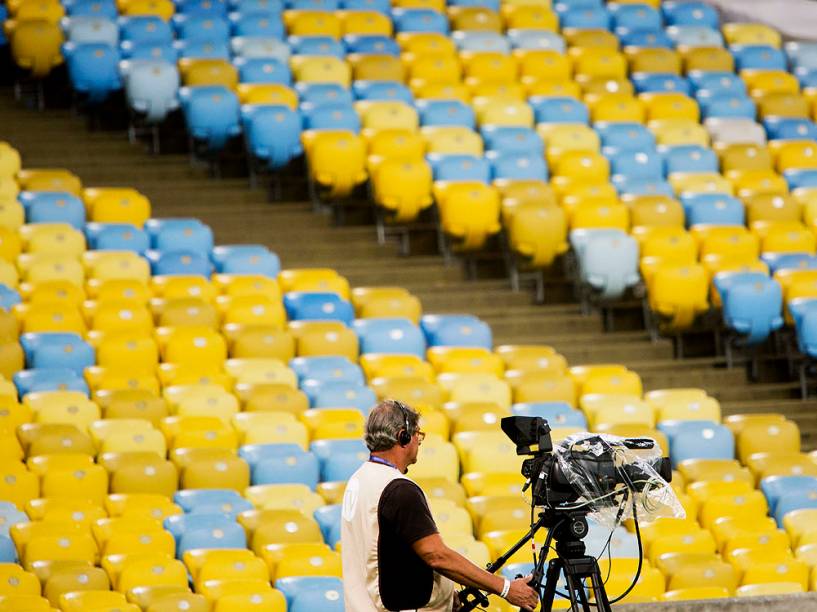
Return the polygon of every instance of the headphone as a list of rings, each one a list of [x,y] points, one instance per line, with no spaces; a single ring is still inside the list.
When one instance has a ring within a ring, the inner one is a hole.
[[[403,403],[397,400],[393,400],[393,404],[400,410],[403,416],[404,424],[404,428],[399,431],[397,435],[397,442],[403,447],[408,445],[411,441],[412,436],[409,432],[409,428],[408,413],[406,408]]]

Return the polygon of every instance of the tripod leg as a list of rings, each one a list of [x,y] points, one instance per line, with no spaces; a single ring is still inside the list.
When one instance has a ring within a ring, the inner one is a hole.
[[[590,608],[589,608],[581,577],[573,575],[571,571],[566,571],[565,574],[571,605],[571,612],[585,611],[589,612]]]
[[[551,610],[554,599],[559,577],[562,570],[561,559],[552,559],[549,563],[546,575],[546,580],[544,589],[541,595],[541,603],[540,610]],[[540,554],[546,554],[544,550]]]
[[[608,599],[598,566],[597,564],[590,578],[596,602],[596,607],[598,612],[612,612],[611,606]]]

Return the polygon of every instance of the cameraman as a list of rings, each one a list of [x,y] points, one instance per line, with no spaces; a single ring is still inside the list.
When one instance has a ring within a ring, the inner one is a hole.
[[[530,577],[509,581],[485,571],[445,545],[432,518],[425,495],[417,484],[404,475],[410,465],[416,463],[419,448],[425,436],[418,428],[419,414],[407,405],[395,400],[384,400],[371,410],[366,426],[365,441],[371,456],[348,481],[342,507],[341,546],[346,611],[351,612],[370,612],[416,610],[431,612],[447,612],[459,608],[454,582],[504,596],[512,605],[535,609],[539,595],[526,584]]]

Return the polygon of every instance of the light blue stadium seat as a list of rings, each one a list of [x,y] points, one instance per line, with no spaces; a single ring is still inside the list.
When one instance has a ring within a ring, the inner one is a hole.
[[[667,35],[674,41],[676,46],[685,47],[723,47],[723,38],[718,26],[714,27],[694,25],[677,25],[666,28]]]
[[[325,576],[304,576],[302,577],[290,577],[280,578],[275,581],[274,586],[283,593],[286,599],[288,612],[310,612],[316,610],[331,612],[340,612],[344,611],[343,602],[343,586],[341,578]]]
[[[252,470],[252,481],[253,485],[272,484],[304,484],[314,490],[319,480],[319,466],[318,459],[311,453],[301,451],[297,453],[294,452],[265,458],[259,461]]]
[[[687,193],[681,195],[681,201],[684,207],[687,227],[707,224],[718,225],[744,225],[745,217],[745,207],[739,199],[725,194],[707,193]]]
[[[340,321],[350,326],[354,318],[354,310],[350,302],[342,298],[338,294],[330,292],[287,292],[282,299],[289,320],[317,320]]]
[[[230,138],[239,135],[241,131],[239,113],[239,103],[236,94],[223,86],[182,87],[179,94],[188,132],[192,138],[205,144],[209,150],[214,151],[222,149]]]
[[[321,439],[313,441],[310,445],[310,449],[320,461],[322,463],[330,461],[334,454],[340,452],[369,452],[362,439]],[[336,406],[344,406],[342,403]]]
[[[744,95],[748,93],[744,82],[736,73],[717,71],[693,71],[687,76],[696,92],[706,91],[712,96],[719,94]]]
[[[582,102],[574,98],[565,96],[534,96],[529,99],[529,103],[534,112],[536,123],[580,123],[587,124],[589,121],[589,111],[586,105]]]
[[[763,120],[763,124],[767,132],[769,140],[782,139],[802,139],[817,140],[817,124],[808,119],[780,117],[768,117]]]
[[[183,489],[175,492],[173,496],[173,502],[179,506],[188,514],[214,514],[231,512],[236,504],[245,500],[237,491],[230,489]],[[219,512],[202,512],[202,508],[219,508]]]
[[[145,257],[149,261],[153,275],[195,275],[209,277],[212,272],[212,265],[209,260],[209,256],[196,252],[182,249],[169,251],[160,251],[150,250],[145,253]]]
[[[99,16],[74,16],[64,20],[64,27],[67,41],[75,43],[97,43],[106,44],[113,47],[117,46],[119,42],[119,29],[117,24],[113,19]]]
[[[174,17],[178,38],[187,41],[199,40],[215,42],[216,41],[227,42],[230,37],[230,29],[229,22],[224,18],[215,17],[205,14],[182,14]]]
[[[230,42],[231,51],[235,57],[236,65],[241,65],[236,61],[240,58],[244,60],[259,59],[276,60],[288,68],[291,51],[288,43],[273,36],[233,36]],[[270,66],[267,70],[280,72],[281,68],[279,66]]]
[[[177,40],[174,44],[178,51],[180,58],[199,59],[218,59],[229,60],[231,57],[230,46],[228,40],[215,38],[183,40]]]
[[[66,223],[77,229],[83,229],[85,222],[85,208],[83,203],[77,196],[66,192],[25,191],[18,194],[18,199],[24,208],[27,223]]]
[[[608,540],[610,553],[613,558],[624,558],[637,559],[639,555],[639,548],[636,535],[630,532],[623,526],[617,526],[611,535],[609,527],[587,521],[589,525],[588,535],[584,539],[587,554],[599,558],[607,555]]]
[[[3,310],[8,311],[17,304],[22,303],[22,299],[19,293],[15,290],[5,285],[0,284],[0,306]]]
[[[339,5],[338,0],[287,0],[287,5],[294,10],[311,10],[334,11],[339,9]]]
[[[179,73],[175,63],[164,60],[129,60],[120,64],[128,106],[148,123],[157,123],[163,121],[169,113],[179,108],[178,94],[180,83]]]
[[[661,180],[664,176],[664,159],[657,151],[620,151],[609,158],[613,180],[615,184],[624,179],[636,179]]]
[[[324,541],[331,547],[334,547],[335,542],[331,540],[332,532],[336,529],[339,533],[342,508],[342,504],[331,504],[317,509],[313,515],[320,527]]]
[[[112,20],[116,20],[118,16],[118,11],[114,0],[66,0],[63,4],[66,10],[66,14],[71,17],[98,17]]]
[[[317,408],[342,407],[354,407],[366,415],[377,402],[377,397],[370,387],[342,382],[337,383],[327,382],[320,386],[313,399],[312,407]]]
[[[448,18],[443,14],[435,10],[422,8],[399,8],[392,11],[392,16],[396,33],[413,32],[434,32],[447,34],[449,30]]]
[[[697,173],[708,172],[717,173],[719,170],[719,161],[716,154],[711,148],[703,147],[699,145],[679,145],[666,148],[663,152],[666,174],[670,175],[677,172],[684,173]]]
[[[420,123],[424,126],[438,126],[442,125],[455,126],[462,126],[474,129],[476,125],[475,115],[472,107],[459,100],[447,100],[423,99],[418,100],[416,104],[420,119]]]
[[[379,12],[390,16],[391,4],[389,0],[341,0],[340,4],[342,9],[347,10],[370,10]]]
[[[687,95],[691,95],[691,86],[687,78],[675,74],[653,73],[639,73],[632,76],[632,81],[637,93],[670,92],[678,92]]]
[[[498,153],[524,153],[533,154],[543,157],[544,151],[544,143],[534,129],[520,126],[504,126],[492,125],[481,127],[481,133],[486,150]]]
[[[817,490],[799,490],[783,493],[777,501],[773,515],[779,527],[783,529],[784,523],[784,517],[789,513],[796,510],[809,509],[817,509]]]
[[[280,14],[286,9],[284,0],[230,0],[230,9],[234,12],[263,12]]]
[[[5,563],[16,563],[18,560],[17,551],[13,541],[9,535],[0,535],[0,562]]]
[[[611,20],[609,11],[605,8],[580,8],[570,8],[567,10],[559,13],[560,24],[562,29],[570,28],[577,29],[592,29],[609,30],[611,26]],[[557,13],[559,8],[557,4]]]
[[[499,12],[500,8],[500,0],[451,0],[448,6],[473,7],[482,7],[487,8],[496,12]]]
[[[493,52],[507,54],[511,52],[511,45],[509,40],[504,36],[495,32],[479,31],[457,31],[452,34],[452,38],[460,52],[476,51]]]
[[[583,413],[572,408],[569,404],[562,402],[528,402],[514,404],[511,408],[512,415],[523,416],[534,416],[543,418],[547,420],[551,428],[562,427],[578,427],[583,429],[587,427],[587,422]]]
[[[345,58],[346,51],[344,47],[343,43],[329,36],[290,36],[288,40],[292,54],[295,55],[328,56],[335,57],[341,59]]]
[[[430,314],[421,316],[421,327],[425,335],[428,346],[447,346],[480,347],[492,349],[493,345],[491,328],[483,321],[471,315],[459,315],[455,314],[443,315]]]
[[[783,175],[787,182],[790,191],[800,188],[812,188],[817,186],[817,170],[813,169],[790,169],[784,171]]]
[[[624,29],[630,31],[661,31],[663,27],[663,20],[660,12],[646,4],[625,4],[617,5],[613,4],[611,10],[613,23],[615,30]]]
[[[225,513],[185,513],[187,514],[174,515],[166,517],[163,522],[164,529],[170,532],[176,541],[178,546],[179,541],[184,533],[189,532],[224,527],[235,524],[235,520],[229,515]]]
[[[22,335],[20,339],[26,358],[26,364],[28,368],[48,369],[64,368],[72,370],[81,378],[84,368],[95,365],[95,352],[92,346],[84,340],[78,334],[66,333],[30,333]]]
[[[4,502],[9,505],[0,508],[0,537],[9,537],[9,531],[12,525],[19,523],[29,523],[29,518],[25,513],[19,510],[12,504],[8,502]],[[2,545],[0,545],[0,557],[3,556]]]
[[[133,225],[122,223],[87,223],[84,229],[89,249],[98,250],[107,250],[130,251],[142,253],[150,248],[150,239],[144,230]]]
[[[318,357],[296,357],[289,362],[289,366],[296,374],[301,382],[308,379],[318,382],[329,382],[334,381],[356,383],[360,385],[365,385],[365,379],[362,371],[358,365],[341,356],[320,356]]]
[[[218,245],[213,248],[210,254],[213,263],[217,272],[223,272],[225,263],[229,257],[240,254],[243,255],[262,255],[270,253],[269,249],[265,246],[260,244],[239,244],[235,245]]]
[[[353,328],[359,337],[361,354],[376,353],[399,354],[414,354],[424,359],[426,346],[423,334],[419,327],[408,319],[400,318],[369,318],[354,320]]]
[[[267,443],[265,444],[256,444],[244,445],[240,447],[238,452],[239,456],[247,462],[252,470],[260,463],[268,459],[283,457],[299,454],[307,454],[299,444],[291,443]]]
[[[348,35],[343,38],[343,41],[349,54],[365,54],[388,55],[399,57],[400,53],[400,48],[396,41],[392,38],[382,35]]]
[[[271,169],[283,168],[293,159],[304,152],[301,142],[302,120],[300,112],[285,105],[264,105],[244,105],[241,110],[242,124],[249,156],[261,162]]]
[[[595,124],[595,128],[601,140],[604,155],[614,155],[621,151],[654,151],[656,145],[655,136],[646,126],[637,123],[621,122],[604,122]]]
[[[706,421],[676,421],[677,426],[670,437],[670,456],[674,467],[686,459],[733,459],[735,450],[734,438],[732,432],[725,426]],[[658,423],[658,429],[668,433],[667,422]]]
[[[182,559],[185,552],[194,549],[238,549],[247,547],[247,536],[243,526],[234,521],[230,521],[210,528],[191,528],[184,531],[178,540],[176,555],[178,559]]]
[[[461,154],[447,154],[439,155],[435,154],[428,156],[428,160],[431,165],[435,181],[476,181],[489,183],[491,179],[491,166],[488,160],[483,157]]]
[[[239,81],[243,83],[261,83],[290,85],[292,81],[292,76],[288,65],[277,58],[273,57],[239,57],[234,60],[234,64],[238,70],[239,76]]]
[[[800,84],[801,89],[817,87],[817,69],[801,67],[795,69],[793,72]]]
[[[280,39],[284,38],[285,30],[282,20],[278,14],[265,11],[243,11],[230,16],[233,36],[250,37],[259,37]]]
[[[764,342],[770,334],[783,326],[782,307],[782,289],[777,281],[754,273],[737,273],[724,275],[715,275],[715,285],[721,296],[723,319],[727,328],[738,333],[743,343],[750,346]]]
[[[175,0],[177,14],[196,15],[206,15],[211,16],[226,17],[229,9],[228,3],[224,0]]]
[[[169,23],[156,16],[146,16],[141,16],[123,17],[119,19],[120,40],[125,41],[130,41],[138,45],[155,44],[169,44],[173,42],[174,36]]]
[[[30,392],[60,390],[79,391],[89,395],[90,391],[84,379],[71,368],[36,368],[16,372],[13,376],[13,381],[21,398]]]
[[[174,47],[172,43],[155,43],[139,44],[132,41],[124,41],[120,44],[120,48],[123,59],[137,61],[167,62],[175,67],[178,57],[178,50]],[[128,75],[123,74],[123,80]]]
[[[806,253],[784,253],[773,260],[769,261],[770,274],[772,275],[779,270],[795,268],[796,269],[817,269],[817,257]]]
[[[633,196],[656,196],[661,195],[670,197],[674,197],[675,193],[671,185],[666,181],[654,178],[625,177],[625,176],[615,184],[620,194],[625,194]]]
[[[703,118],[746,118],[754,120],[756,116],[756,105],[749,97],[741,94],[730,94],[722,93],[714,95],[700,95],[700,91],[698,97],[700,104]]]
[[[797,345],[800,352],[812,359],[817,358],[817,300],[813,299],[806,299],[802,300],[793,300],[788,303],[788,308],[792,315],[795,322]]]
[[[69,43],[63,44],[63,54],[65,58],[71,85],[75,91],[86,96],[89,103],[96,104],[103,102],[108,96],[122,87],[122,83],[118,67],[121,57],[118,49],[104,43]]]
[[[222,272],[226,274],[256,274],[272,278],[276,278],[281,269],[280,258],[273,252],[259,253],[236,252],[227,256],[222,265]]]
[[[785,44],[785,49],[791,65],[793,69],[802,68],[817,68],[817,43],[813,42],[799,41],[790,41]]]
[[[548,181],[548,168],[541,154],[537,152],[524,153],[520,152],[492,152],[488,155],[491,165],[491,174],[492,180],[503,179]]]
[[[325,104],[344,104],[351,105],[353,102],[353,97],[351,91],[336,83],[296,83],[295,87],[298,94],[302,107],[306,105],[317,106]]]
[[[622,48],[661,48],[672,49],[674,46],[674,41],[662,30],[635,30],[617,29],[616,31]]]
[[[400,83],[385,81],[354,81],[352,89],[356,99],[361,100],[399,101],[410,105],[414,103],[413,95],[408,87]]]
[[[662,9],[667,25],[688,26],[702,26],[718,30],[720,29],[720,19],[718,13],[713,7],[702,1],[687,1],[678,1],[662,2]]]
[[[782,50],[766,45],[747,45],[731,49],[735,60],[735,64],[736,70],[740,71],[749,69],[766,70],[781,70],[785,71],[787,68],[787,62],[785,54]]]
[[[769,476],[760,480],[760,489],[766,497],[769,508],[773,514],[776,509],[778,500],[783,496],[790,493],[803,492],[817,492],[817,477],[802,475],[791,475],[781,476]]]
[[[320,463],[320,480],[323,482],[346,481],[369,456],[369,452],[362,440],[332,439],[317,440],[311,444],[310,448]]]
[[[619,299],[630,287],[636,286],[640,279],[638,272],[638,246],[634,239],[618,230],[574,230],[569,237],[577,256],[580,273],[580,281],[589,287],[603,300]]]
[[[152,219],[146,222],[145,228],[151,238],[152,248],[162,251],[179,250],[186,250],[208,256],[213,247],[213,234],[211,228],[197,219],[172,219],[164,220],[156,227],[150,224],[158,220]]]
[[[302,107],[304,114],[304,129],[327,130],[346,130],[354,132],[360,132],[360,120],[358,114],[351,105],[344,103],[326,103],[315,106],[308,104],[303,104]]]
[[[531,50],[535,49],[544,50],[554,50],[561,53],[566,52],[566,44],[562,36],[557,33],[548,30],[530,29],[509,29],[506,34],[509,41],[514,49],[524,49]]]

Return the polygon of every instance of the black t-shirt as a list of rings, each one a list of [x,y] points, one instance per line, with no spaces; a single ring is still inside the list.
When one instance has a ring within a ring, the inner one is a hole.
[[[383,604],[387,610],[414,610],[424,607],[430,599],[433,586],[433,570],[412,550],[412,544],[422,538],[438,532],[422,490],[413,481],[398,478],[388,484],[382,492],[378,506],[378,519],[379,527],[378,550],[379,588]]]

